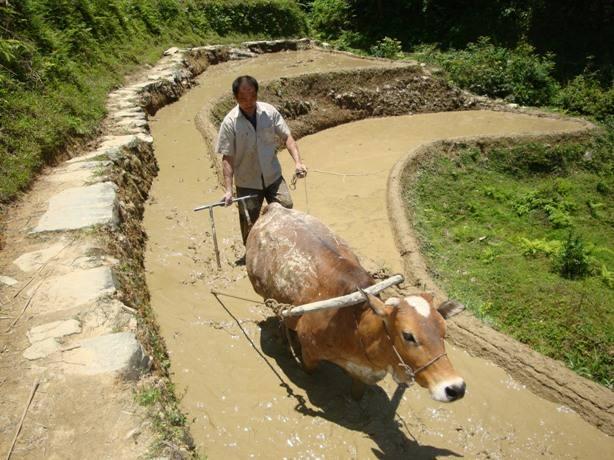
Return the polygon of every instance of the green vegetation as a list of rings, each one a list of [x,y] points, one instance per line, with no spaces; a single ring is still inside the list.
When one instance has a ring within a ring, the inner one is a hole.
[[[614,86],[610,83],[609,87],[605,87],[600,84],[598,77],[598,73],[592,72],[586,72],[577,76],[572,80],[555,96],[553,101],[554,105],[573,113],[592,116],[599,120],[605,120],[614,116]]]
[[[614,42],[614,30],[606,18],[611,16],[611,9],[604,0],[581,2],[542,0],[536,2],[513,0],[498,0],[490,2],[463,2],[412,0],[397,0],[372,2],[363,0],[315,0],[306,2],[313,34],[341,49],[395,59],[402,58],[404,49],[413,58],[442,67],[454,83],[477,94],[500,98],[524,105],[551,106],[576,114],[587,115],[603,121],[614,115],[614,70],[610,43]]]
[[[539,54],[553,53],[556,57],[557,76],[564,80],[580,73],[589,63],[602,70],[606,81],[612,80],[612,44],[614,40],[614,30],[611,25],[612,9],[609,0],[589,0],[581,2],[570,0],[499,0],[485,1],[419,0],[302,0],[309,14],[314,32],[324,39],[330,41],[343,37],[357,48],[367,50],[385,36],[400,40],[404,49],[408,50],[425,43],[437,44],[442,50],[463,49],[470,43],[476,43],[480,37],[488,36],[497,47],[514,48],[524,41],[534,47]]]
[[[495,46],[490,39],[482,37],[475,43],[470,43],[465,50],[441,52],[432,47],[421,47],[417,56],[423,60],[436,64],[446,70],[451,80],[460,86],[477,94],[508,99],[513,102],[525,105],[549,105],[560,87],[552,75],[554,63],[551,55],[541,56],[537,55],[532,46],[522,43],[511,49]]]
[[[370,54],[377,57],[381,57],[391,59],[396,59],[403,56],[401,42],[395,38],[385,37],[370,48]]]
[[[421,239],[424,253],[436,279],[450,295],[462,301],[479,317],[493,326],[549,356],[563,361],[576,372],[612,388],[614,370],[614,200],[614,130],[610,130],[588,143],[524,144],[510,148],[464,149],[453,156],[441,156],[427,160],[420,170],[416,183],[405,189],[406,203],[415,214],[415,224]]]
[[[147,408],[153,422],[154,428],[159,436],[157,443],[152,444],[150,452],[153,456],[159,455],[162,450],[166,447],[173,446],[185,446],[189,449],[194,449],[193,441],[189,436],[187,429],[187,419],[179,407],[175,392],[174,385],[164,380],[152,381],[150,380],[141,388],[137,392],[135,396],[138,403]],[[192,457],[196,458],[197,453],[193,450],[190,453]]]
[[[166,47],[234,41],[245,39],[303,35],[307,29],[305,15],[293,0],[107,0],[25,0],[18,2],[0,2],[0,204],[8,201],[27,186],[38,169],[44,164],[51,161],[68,142],[93,135],[105,113],[105,100],[109,91],[123,82],[123,76],[141,64],[155,62]]]

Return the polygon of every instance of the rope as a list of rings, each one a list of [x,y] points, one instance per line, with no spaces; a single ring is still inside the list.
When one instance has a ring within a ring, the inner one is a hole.
[[[382,173],[380,172],[384,172],[387,170],[380,170],[375,172],[369,173],[342,173],[333,171],[329,171],[316,169],[310,169],[310,171],[319,173],[324,174],[340,176],[346,177],[361,177],[372,176]]]
[[[402,368],[409,380],[407,383],[408,386],[414,383],[416,376],[430,366],[443,357],[448,354],[444,351],[439,355],[430,360],[425,364],[419,367],[415,370],[409,365],[407,364],[398,351],[388,330],[386,322],[382,319],[383,326],[392,348],[398,360],[398,366]],[[365,298],[368,304],[369,300],[368,296],[362,288],[358,288]],[[360,341],[368,360],[370,361],[364,345],[359,335]],[[358,328],[358,324],[356,321],[356,325]]]
[[[386,171],[387,170],[380,170],[375,172],[369,173],[343,173],[339,172],[316,169],[310,169],[310,172],[314,172],[318,173],[331,175],[340,176],[345,180],[345,177],[359,177],[374,176]],[[296,191],[298,179],[304,179],[305,207],[307,214],[310,213],[309,209],[309,205],[307,185],[307,175],[301,177],[294,173],[291,180],[289,187],[292,191]]]
[[[322,415],[307,406],[307,402],[303,396],[294,392],[293,388],[288,384],[263,353],[256,345],[252,339],[243,327],[238,319],[219,298],[217,292],[212,292],[213,296],[226,312],[235,322],[251,346],[257,353],[280,381],[280,386],[285,389],[288,397],[294,398],[297,402],[296,409],[303,414],[308,415],[315,416]]]
[[[384,323],[384,328],[391,344],[393,350],[397,357],[399,361],[398,365],[402,368],[410,380],[410,384],[414,382],[416,376],[430,366],[443,357],[447,355],[445,351],[439,355],[432,359],[422,366],[419,367],[415,370],[405,362],[395,346],[393,341],[389,333],[385,321]]]
[[[305,206],[307,214],[309,214],[309,203],[308,199],[307,182],[307,177],[306,173],[302,177],[296,174],[296,172],[295,172],[291,179],[290,188],[293,191],[295,191],[297,187],[297,182],[299,178],[304,179],[304,186],[305,200],[306,206]]]
[[[281,320],[285,319],[282,315],[282,313],[289,310],[295,306],[289,304],[279,303],[274,299],[270,298],[265,300],[264,305],[272,310],[275,314]]]

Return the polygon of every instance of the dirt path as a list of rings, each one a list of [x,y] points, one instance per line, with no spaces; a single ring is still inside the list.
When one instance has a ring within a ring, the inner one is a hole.
[[[178,394],[184,394],[183,407],[194,420],[191,433],[210,457],[339,457],[404,456],[414,458],[461,456],[472,458],[534,458],[540,454],[553,458],[605,458],[614,447],[614,442],[568,409],[538,398],[490,362],[470,357],[464,350],[450,350],[455,365],[468,381],[468,393],[464,400],[449,406],[433,402],[424,391],[413,387],[403,393],[387,378],[381,386],[371,388],[361,403],[355,403],[347,397],[348,380],[336,367],[326,366],[314,376],[307,376],[286,356],[268,312],[257,303],[227,297],[221,298],[228,311],[209,293],[212,288],[257,301],[243,270],[233,263],[242,253],[235,210],[217,210],[216,217],[224,269],[216,272],[207,216],[190,212],[195,205],[220,199],[217,177],[206,155],[206,147],[194,125],[194,117],[203,105],[226,93],[234,76],[248,72],[263,80],[294,74],[377,64],[373,62],[310,51],[263,56],[249,61],[226,63],[210,68],[200,80],[201,85],[156,115],[151,124],[160,171],[152,189],[144,224],[150,239],[146,256],[147,279],[156,313],[170,353]],[[573,123],[523,115],[482,111],[423,115],[367,120],[334,128],[300,140],[299,144],[307,164],[312,168],[308,183],[309,211],[327,223],[365,257],[395,272],[401,265],[388,225],[385,200],[388,169],[410,148],[436,139],[477,134],[503,134],[574,129]],[[302,183],[294,194],[297,209],[306,209]]]

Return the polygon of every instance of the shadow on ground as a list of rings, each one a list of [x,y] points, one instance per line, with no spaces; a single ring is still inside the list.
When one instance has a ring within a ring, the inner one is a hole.
[[[447,449],[441,449],[433,446],[421,445],[413,438],[410,425],[396,413],[406,387],[398,386],[391,400],[384,390],[378,386],[369,386],[361,402],[352,400],[349,394],[351,380],[342,369],[333,364],[323,363],[313,375],[309,375],[304,372],[290,354],[281,334],[278,319],[272,317],[259,323],[261,331],[260,347],[267,356],[275,360],[287,379],[282,385],[297,402],[295,409],[306,416],[321,417],[351,430],[361,432],[370,437],[378,446],[372,450],[376,458],[385,459],[407,458],[416,459],[431,459],[441,456],[449,456],[460,457],[461,455]],[[298,386],[306,392],[310,404],[292,390],[292,386]]]

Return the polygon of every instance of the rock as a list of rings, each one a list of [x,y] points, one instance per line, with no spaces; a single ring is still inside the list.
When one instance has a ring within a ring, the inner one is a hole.
[[[106,149],[98,149],[76,157],[70,159],[65,163],[72,164],[81,162],[96,161],[102,161],[111,160],[115,158],[119,153],[119,149],[115,148],[110,148]]]
[[[117,186],[111,182],[104,182],[82,187],[69,188],[55,195],[50,199],[48,210],[41,218],[38,224],[30,233],[38,233],[48,231],[61,231],[85,228],[100,224],[107,225],[116,225],[119,220],[117,205]]]
[[[116,291],[115,283],[110,267],[104,266],[86,270],[78,270],[65,275],[47,278],[37,290],[32,299],[31,309],[38,314],[45,314],[80,307],[93,302],[101,297],[111,295]]]
[[[48,323],[32,328],[27,332],[27,336],[31,344],[51,338],[58,338],[74,334],[81,332],[81,327],[78,321],[71,319],[70,320],[60,321],[56,321]]]
[[[23,254],[12,262],[20,269],[25,272],[30,272],[39,269],[44,264],[50,260],[66,247],[66,243],[58,242],[48,248]]]
[[[111,118],[116,119],[128,118],[141,119],[146,119],[146,115],[144,111],[139,108],[137,108],[130,110],[123,110],[115,112],[110,114]]]
[[[124,440],[128,440],[132,438],[136,441],[136,439],[141,433],[141,429],[137,427],[131,430],[124,436]]]
[[[129,313],[126,306],[116,299],[105,299],[97,301],[95,307],[80,312],[78,317],[82,326],[82,334],[89,337],[102,335],[111,333],[118,330],[124,330],[130,327],[130,320],[133,319],[132,313]]]
[[[142,135],[125,135],[123,136],[107,136],[101,145],[99,149],[118,148],[124,148],[128,149],[135,148],[141,143],[152,144],[154,139],[150,136]]]
[[[238,60],[250,58],[257,56],[257,54],[248,50],[243,49],[239,48],[231,48],[229,51],[231,60]]]
[[[121,120],[116,122],[116,125],[122,127],[126,126],[131,127],[140,127],[145,126],[148,124],[147,120],[146,120],[142,118],[125,118]]]
[[[141,346],[132,332],[121,332],[78,341],[78,348],[65,352],[63,356],[64,360],[64,370],[68,373],[84,375],[95,375],[109,373],[117,373],[126,378],[137,378],[143,371],[148,369],[150,359],[145,355]]]
[[[170,56],[179,52],[180,51],[179,48],[175,47],[172,47],[164,51],[163,55],[166,56]]]
[[[52,174],[45,176],[44,179],[49,182],[59,183],[74,186],[82,186],[90,184],[94,182],[99,182],[105,179],[105,177],[97,171],[91,170],[78,170],[67,172],[63,172],[59,170]]]
[[[44,358],[57,351],[60,349],[60,345],[55,338],[47,338],[47,339],[37,342],[32,345],[24,351],[22,355],[29,360],[34,360]]]
[[[96,161],[91,161],[83,160],[83,161],[71,163],[66,163],[59,168],[55,169],[53,173],[44,177],[48,181],[59,183],[68,183],[72,182],[76,185],[84,185],[88,182],[102,181],[105,168],[111,164],[111,161],[106,160]]]
[[[0,283],[10,286],[12,286],[18,283],[18,281],[13,278],[6,276],[0,275]]]

